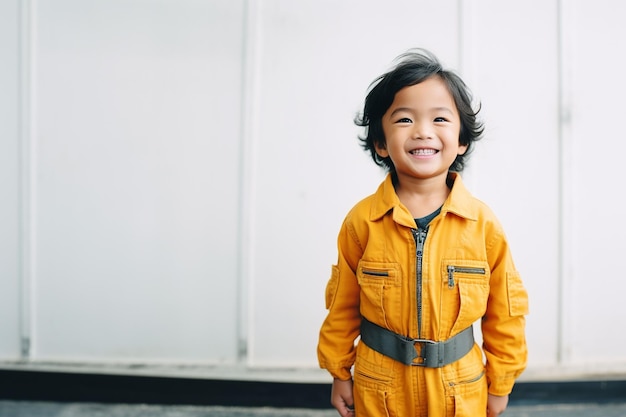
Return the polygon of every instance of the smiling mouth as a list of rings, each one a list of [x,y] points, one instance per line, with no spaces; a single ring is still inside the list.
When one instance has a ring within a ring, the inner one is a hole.
[[[424,156],[433,155],[437,153],[438,151],[434,149],[415,149],[411,151],[408,153],[415,155]]]

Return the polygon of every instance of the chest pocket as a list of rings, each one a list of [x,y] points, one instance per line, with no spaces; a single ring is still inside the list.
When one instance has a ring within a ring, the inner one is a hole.
[[[448,259],[442,262],[442,275],[443,311],[449,311],[444,320],[451,327],[450,335],[455,335],[471,325],[485,314],[489,293],[490,270],[487,261],[457,260]]]
[[[388,320],[393,319],[388,315],[400,311],[401,291],[401,271],[398,263],[385,263],[366,261],[359,261],[357,269],[357,279],[361,289],[361,296],[360,303],[361,314],[369,320],[380,325],[389,326]]]

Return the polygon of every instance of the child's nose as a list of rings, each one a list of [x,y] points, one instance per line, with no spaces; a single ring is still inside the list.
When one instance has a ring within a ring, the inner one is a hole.
[[[414,123],[414,127],[413,136],[414,139],[432,139],[433,135],[432,124],[425,122],[418,122]]]

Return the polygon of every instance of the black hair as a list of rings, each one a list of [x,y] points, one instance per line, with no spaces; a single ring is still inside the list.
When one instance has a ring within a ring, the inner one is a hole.
[[[459,144],[468,148],[463,155],[458,155],[448,170],[452,171],[461,172],[465,166],[467,157],[473,148],[473,143],[481,138],[484,128],[483,124],[476,118],[481,106],[475,111],[472,106],[472,96],[467,86],[459,76],[452,71],[444,69],[436,57],[429,51],[420,48],[410,50],[396,58],[397,65],[389,71],[375,79],[370,85],[370,90],[366,97],[363,112],[354,119],[355,124],[365,128],[365,136],[358,136],[363,148],[370,153],[375,163],[393,173],[395,168],[389,156],[382,158],[376,151],[376,146],[385,148],[386,144],[382,124],[383,116],[391,105],[397,92],[405,87],[415,85],[435,76],[440,77],[445,83],[454,100],[460,117],[461,125],[459,140]]]

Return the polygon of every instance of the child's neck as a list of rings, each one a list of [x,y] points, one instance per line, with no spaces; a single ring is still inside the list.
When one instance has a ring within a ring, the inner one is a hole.
[[[419,218],[424,217],[432,213],[441,207],[447,198],[450,192],[445,180],[437,179],[436,178],[424,180],[398,182],[396,186],[396,192],[400,200],[408,209],[414,218]]]

